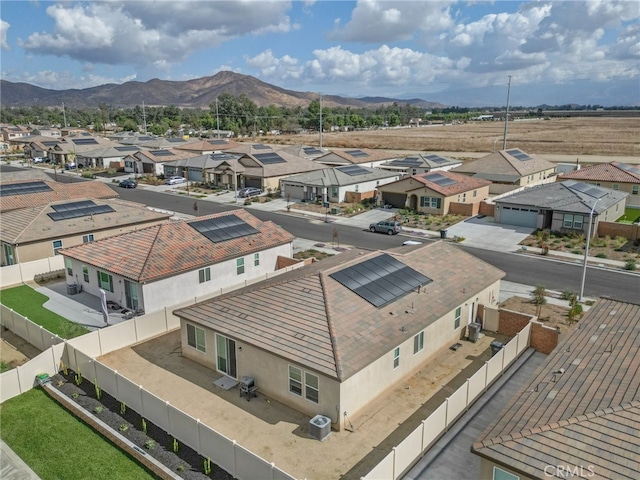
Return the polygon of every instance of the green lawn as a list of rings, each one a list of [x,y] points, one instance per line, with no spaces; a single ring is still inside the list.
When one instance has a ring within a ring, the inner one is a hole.
[[[0,411],[1,437],[43,480],[66,479],[86,479],[99,480],[126,479],[131,480],[142,479],[146,480],[156,478],[140,465],[75,417],[44,393],[43,389],[35,388],[2,404]]]
[[[620,223],[628,223],[630,224],[635,222],[640,216],[640,208],[626,207],[623,215],[619,219],[615,220]]]
[[[22,285],[0,291],[0,303],[10,308],[51,332],[56,334],[63,338],[71,338],[79,336],[89,332],[89,330],[54,313],[48,310],[42,306],[49,298],[26,285]]]

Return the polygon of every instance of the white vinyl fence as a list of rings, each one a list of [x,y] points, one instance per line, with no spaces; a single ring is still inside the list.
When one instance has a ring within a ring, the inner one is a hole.
[[[433,444],[443,435],[458,418],[466,412],[469,408],[503,372],[507,367],[529,347],[531,324],[529,323],[503,348],[480,368],[479,370],[454,392],[411,433],[398,445],[391,450],[362,480],[398,479],[412,467]]]
[[[16,285],[33,280],[36,276],[64,269],[64,260],[62,256],[58,255],[53,257],[7,266],[0,267],[0,288]]]

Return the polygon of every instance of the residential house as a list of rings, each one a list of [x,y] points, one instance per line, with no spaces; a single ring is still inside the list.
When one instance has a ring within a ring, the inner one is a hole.
[[[628,164],[620,162],[611,162],[582,168],[578,170],[559,175],[556,181],[572,180],[621,191],[629,193],[626,202],[626,207],[636,207],[640,208],[640,166]]]
[[[112,134],[108,135],[108,138],[113,141],[115,141],[123,145],[141,145],[146,142],[154,140],[157,137],[153,135],[143,134],[136,132],[119,132]]]
[[[0,131],[2,135],[2,140],[7,143],[11,145],[14,141],[32,134],[29,128],[21,125],[9,125],[5,124],[0,127]]]
[[[371,402],[405,381],[464,335],[468,323],[476,320],[483,306],[496,305],[503,272],[446,242],[438,241],[413,249],[405,247],[387,251],[351,250],[242,289],[173,312],[181,319],[182,355],[210,368],[219,374],[238,380],[245,376],[251,377],[262,394],[312,417],[322,415],[329,417],[335,429],[341,429],[364,413]]]
[[[352,165],[356,164],[366,166],[372,168],[381,166],[384,163],[397,158],[397,154],[383,150],[365,149],[366,148],[358,149],[333,149],[324,155],[315,158],[316,162],[323,165],[332,167]]]
[[[106,291],[106,298],[132,309],[142,309],[149,312],[180,304],[196,297],[209,295],[234,285],[256,280],[279,269],[279,259],[293,257],[293,236],[272,222],[263,222],[242,209],[201,217],[192,220],[167,223],[137,230],[59,251],[65,258],[68,284],[77,283],[76,274],[83,291],[99,296],[101,289]]]
[[[76,155],[75,161],[79,168],[106,168],[118,170],[124,166],[124,158],[140,150],[140,147],[133,145],[111,145],[84,151]]]
[[[152,137],[151,139],[144,142],[140,144],[140,145],[152,150],[167,149],[172,149],[180,146],[184,146],[199,141],[196,139],[187,139],[180,137]]]
[[[3,266],[43,259],[54,256],[63,248],[91,242],[137,229],[167,222],[171,215],[165,212],[152,211],[139,204],[118,199],[101,199],[77,198],[70,201],[61,201],[3,212],[0,227],[0,241],[2,245],[2,255],[1,262]]]
[[[599,221],[614,222],[625,213],[625,203],[628,193],[609,189],[571,180],[536,186],[501,198],[495,201],[494,219],[496,223],[522,226],[562,232],[583,234],[588,232],[589,218],[593,209],[591,234],[597,234]]]
[[[326,168],[288,177],[281,181],[282,196],[288,199],[295,200],[334,202],[353,202],[360,201],[365,198],[375,198],[376,188],[399,179],[398,173],[356,165],[350,165],[333,168]]]
[[[94,136],[86,132],[81,133],[83,134],[66,136],[60,141],[48,149],[47,155],[51,163],[63,165],[70,163],[77,163],[81,159],[88,158],[84,155],[90,155],[91,152],[108,147],[117,147],[121,145],[111,141],[106,138],[98,136]],[[106,165],[98,165],[102,167]]]
[[[519,149],[516,148],[493,153],[475,160],[468,161],[450,171],[491,181],[490,194],[497,195],[521,188],[528,187],[544,183],[549,183],[555,181],[555,165],[541,157],[534,154],[530,155]]]
[[[419,153],[385,162],[379,165],[379,168],[400,173],[404,175],[416,175],[436,171],[447,171],[458,166],[463,165],[461,161],[442,156],[432,153]]]
[[[34,207],[64,200],[91,199],[106,199],[115,198],[119,195],[104,183],[95,181],[71,183],[65,184],[52,181],[47,175],[47,180],[32,179],[11,181],[0,183],[0,212],[4,213],[11,210]],[[29,176],[36,174],[29,170]],[[3,180],[5,175],[3,172]]]
[[[216,153],[210,154],[194,156],[165,163],[164,168],[165,176],[177,175],[182,176],[191,181],[202,182],[221,187],[231,189],[235,186],[239,186],[238,180],[238,176],[244,174],[244,168],[238,161],[242,154]]]
[[[524,387],[517,392],[510,402],[472,447],[472,452],[481,457],[481,479],[514,480],[555,478],[634,479],[640,478],[640,327],[640,305],[604,299],[599,299],[580,321],[580,325],[559,344]]]
[[[191,157],[192,153],[179,151],[172,149],[142,149],[138,148],[136,152],[125,156],[123,160],[125,173],[141,174],[145,174],[157,176],[161,176],[165,175],[165,164],[177,160]]]
[[[456,205],[470,205],[465,212],[468,215],[477,214],[480,202],[489,196],[490,182],[486,180],[446,171],[438,171],[404,177],[397,181],[379,187],[379,194],[378,203],[382,205],[391,205],[398,208],[409,208],[418,212],[441,215],[446,215],[453,210],[457,213],[462,213]]]
[[[176,146],[175,149],[189,152],[193,155],[206,155],[214,153],[219,153],[239,146],[239,143],[225,138],[220,139],[204,139],[200,141],[196,141]]]
[[[52,138],[61,138],[62,134],[60,128],[51,127],[43,126],[34,126],[31,130],[31,136],[40,136]]]
[[[31,158],[43,158],[49,161],[48,154],[49,150],[61,142],[60,138],[40,136],[30,136],[22,138],[26,141],[25,142],[23,149],[25,156]]]

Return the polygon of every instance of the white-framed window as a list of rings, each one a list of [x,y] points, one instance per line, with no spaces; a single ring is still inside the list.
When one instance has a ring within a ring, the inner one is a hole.
[[[89,243],[94,241],[94,234],[85,234],[87,235],[83,235],[82,239],[83,243]]]
[[[244,258],[239,258],[236,260],[237,274],[238,275],[239,275],[243,274],[245,270],[244,267]]]
[[[90,283],[89,276],[89,271],[87,266],[85,265],[82,266],[83,278],[85,283]]]
[[[332,192],[331,194],[332,198],[338,197],[339,188],[335,186],[332,186]]]
[[[420,207],[435,208],[441,208],[441,199],[436,197],[422,197],[421,195],[420,200]]]
[[[614,190],[619,190],[619,184],[612,184],[612,187],[610,187]]]
[[[210,267],[205,267],[207,268],[201,269],[198,271],[199,279],[199,283],[203,283],[211,280],[211,276]]]
[[[259,266],[260,264],[260,254],[258,253],[254,253],[254,266]]]
[[[113,280],[111,275],[105,272],[97,271],[98,283],[99,287],[110,292],[114,292],[113,285]]]
[[[455,311],[455,318],[454,325],[454,329],[458,329],[460,327],[461,319],[461,313],[462,307],[457,307]]]
[[[302,370],[296,367],[289,365],[289,391],[294,394],[298,396],[302,396]]]
[[[425,331],[421,332],[415,336],[414,337],[414,354],[416,354],[422,350],[423,350],[424,346],[424,332]]]
[[[56,255],[58,254],[58,250],[62,248],[63,247],[63,243],[62,240],[55,240],[52,242],[53,250],[54,254]]]
[[[72,261],[71,259],[67,258],[65,258],[65,265],[67,272],[67,273],[69,276],[73,276]]]
[[[640,186],[638,185],[633,185],[632,188],[631,194],[634,195],[638,195],[640,192]]]
[[[493,480],[518,480],[521,478],[520,477],[504,470],[498,467],[494,466],[493,469]]]
[[[563,219],[563,227],[571,229],[582,229],[584,220],[582,215],[564,214]]]
[[[477,197],[477,190],[474,190],[473,193],[473,197]]]
[[[400,363],[400,347],[396,347],[393,352],[393,368],[395,369],[399,367]]]
[[[315,375],[305,371],[305,398],[310,401],[315,403],[319,403],[319,378]]]
[[[195,326],[188,323],[186,324],[187,334],[187,341],[188,345],[202,352],[206,352],[205,335],[204,329]]]
[[[358,192],[359,190],[359,185],[355,185],[355,192]]]

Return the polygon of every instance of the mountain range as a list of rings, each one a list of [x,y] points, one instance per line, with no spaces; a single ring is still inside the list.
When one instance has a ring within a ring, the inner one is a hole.
[[[223,93],[237,95],[244,94],[259,106],[275,105],[281,107],[307,107],[311,101],[319,99],[319,94],[315,92],[299,92],[285,89],[269,84],[251,76],[228,71],[223,71],[211,76],[184,81],[172,81],[153,79],[146,82],[131,81],[121,84],[108,84],[85,89],[54,90],[42,88],[26,83],[15,83],[0,79],[1,105],[7,107],[40,106],[60,106],[64,103],[68,107],[83,108],[96,107],[103,104],[119,107],[132,107],[143,103],[147,106],[165,106],[174,105],[179,107],[208,108]],[[381,97],[350,98],[333,95],[323,95],[323,104],[332,107],[340,106],[361,108],[390,105],[395,102],[402,105],[409,104],[427,109],[447,107],[439,103],[416,99],[397,99]]]

